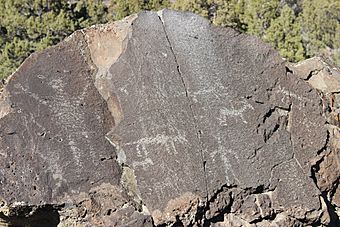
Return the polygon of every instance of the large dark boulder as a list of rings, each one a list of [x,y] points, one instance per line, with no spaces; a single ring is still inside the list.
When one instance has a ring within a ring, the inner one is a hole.
[[[144,12],[111,24],[97,26],[76,32],[63,42],[40,53],[32,54],[10,78],[1,95],[0,110],[0,198],[0,220],[10,225],[47,226],[150,226],[157,225],[212,226],[271,226],[336,225],[339,220],[333,199],[339,181],[336,176],[325,183],[321,180],[330,172],[321,170],[324,158],[337,169],[335,148],[330,148],[336,124],[330,130],[326,102],[321,100],[325,91],[309,82],[310,76],[303,76],[301,65],[286,65],[277,52],[257,38],[239,33],[231,29],[212,26],[208,21],[194,14],[166,10],[158,12]]]

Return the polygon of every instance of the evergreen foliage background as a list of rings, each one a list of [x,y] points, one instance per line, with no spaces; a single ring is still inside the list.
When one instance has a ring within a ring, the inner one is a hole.
[[[0,0],[0,78],[4,78],[12,73],[32,52],[42,50],[59,42],[76,30],[96,24],[117,20],[142,10],[159,10],[163,8],[171,8],[179,10],[195,12],[207,18],[216,25],[232,27],[240,31],[261,37],[265,41],[270,43],[281,53],[282,57],[294,62],[317,55],[325,55],[334,61],[339,67],[340,63],[340,0],[335,0]]]

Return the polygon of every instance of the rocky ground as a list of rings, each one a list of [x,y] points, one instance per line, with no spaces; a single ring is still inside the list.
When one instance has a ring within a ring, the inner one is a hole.
[[[63,42],[42,52],[31,55],[8,80],[1,93],[0,112],[0,225],[9,226],[258,226],[339,226],[340,192],[338,188],[340,172],[340,71],[335,67],[328,65],[317,57],[297,64],[286,63],[269,45],[254,37],[239,33],[231,29],[212,26],[208,21],[194,14],[166,10],[159,12],[144,12],[111,24],[101,25],[76,32]]]

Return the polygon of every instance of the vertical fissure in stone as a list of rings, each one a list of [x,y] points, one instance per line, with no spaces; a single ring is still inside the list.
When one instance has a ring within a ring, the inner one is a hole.
[[[203,149],[203,145],[201,139],[201,137],[202,131],[198,129],[197,121],[195,117],[193,108],[192,107],[192,103],[190,99],[186,83],[185,82],[184,77],[180,69],[180,64],[179,66],[178,60],[170,40],[167,33],[164,22],[162,16],[162,11],[161,11],[157,13],[160,21],[161,21],[163,28],[164,33],[175,61],[176,66],[178,74],[180,77],[183,87],[185,91],[186,97],[189,103],[189,107],[191,116],[193,120],[195,132],[199,143],[200,148],[200,152],[202,161],[202,165],[204,174],[205,187],[206,193],[206,202],[210,201],[209,200],[208,193],[208,184],[206,172],[206,162],[204,156]]]

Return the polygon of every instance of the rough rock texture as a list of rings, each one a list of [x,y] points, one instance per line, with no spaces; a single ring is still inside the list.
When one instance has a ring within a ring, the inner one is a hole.
[[[334,225],[335,226],[339,225],[340,207],[340,191],[339,187],[340,173],[340,97],[340,72],[339,68],[328,65],[319,58],[315,57],[297,64],[289,64],[288,66],[294,74],[305,81],[318,91],[323,107],[322,115],[326,120],[325,126],[326,126],[328,135],[325,146],[319,151],[316,159],[314,159],[311,172],[315,182],[322,194],[323,199],[328,207],[330,218]]]
[[[339,226],[340,192],[338,188],[340,169],[339,165],[340,79],[339,71],[331,68],[317,58],[297,64],[286,64],[271,47],[254,37],[238,33],[231,29],[214,27],[206,20],[194,14],[166,10],[159,12],[144,12],[112,24],[102,25],[79,31],[60,44],[41,53],[33,54],[10,78],[1,94],[0,103],[0,198],[0,224],[12,226],[173,226]]]

